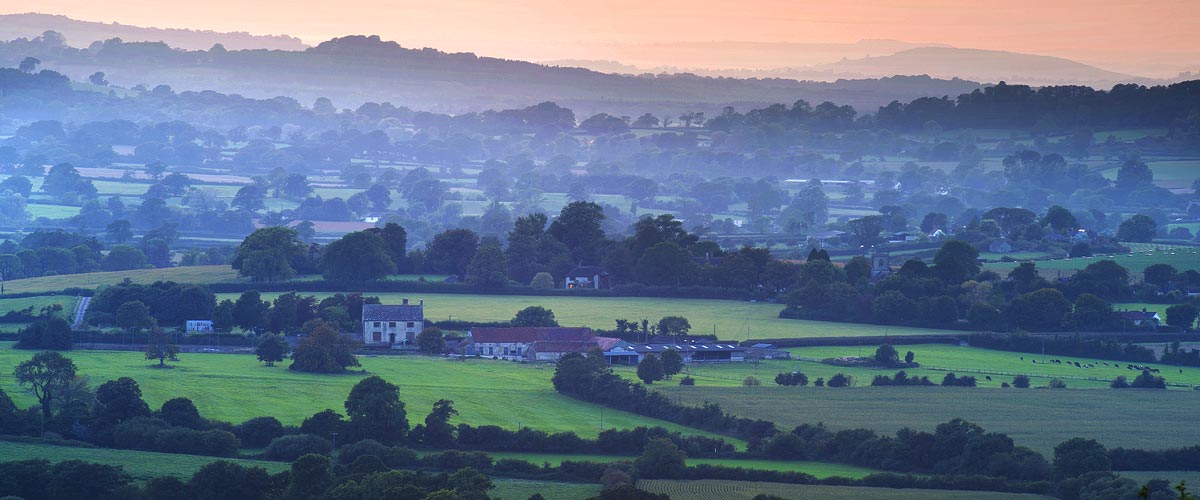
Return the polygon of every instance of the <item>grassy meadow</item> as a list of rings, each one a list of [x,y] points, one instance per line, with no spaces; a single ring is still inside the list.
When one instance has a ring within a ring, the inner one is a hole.
[[[686,404],[717,403],[726,411],[740,416],[770,420],[787,430],[797,425],[823,423],[832,430],[866,428],[889,434],[906,427],[932,432],[937,425],[955,418],[963,418],[981,425],[987,430],[1008,434],[1017,444],[1030,447],[1050,457],[1054,446],[1073,437],[1095,438],[1109,447],[1134,447],[1154,449],[1200,443],[1200,428],[1182,423],[1191,421],[1200,410],[1200,395],[1190,391],[1121,390],[1076,390],[915,387],[869,387],[853,388],[781,387],[767,381],[761,387],[664,387],[664,392]]]
[[[778,483],[714,480],[641,480],[636,483],[639,488],[655,493],[669,495],[672,500],[750,500],[759,495],[771,495],[790,500],[820,499],[825,500],[956,500],[966,498],[981,500],[1034,500],[1052,498],[1039,495],[968,491],[908,489],[814,485],[801,485]]]
[[[151,283],[162,280],[184,283],[210,283],[238,281],[237,272],[227,265],[213,265],[209,266],[196,266],[104,272],[50,276],[5,281],[5,293],[23,293],[56,292],[68,288],[95,288],[102,285],[116,284],[127,278],[136,283]]]
[[[777,317],[783,306],[779,304],[725,300],[627,297],[511,296],[454,294],[392,293],[369,293],[365,295],[379,297],[384,304],[399,304],[404,297],[412,300],[425,299],[425,320],[436,321],[448,319],[474,321],[501,321],[511,319],[519,309],[536,305],[552,309],[559,323],[565,326],[587,326],[595,328],[612,329],[619,318],[634,320],[649,319],[652,323],[665,316],[683,316],[689,320],[694,334],[717,334],[722,340],[743,341],[747,339],[911,335],[940,333],[957,334],[962,332],[861,324],[783,319]],[[238,294],[218,294],[219,299],[236,299]],[[264,299],[273,300],[279,293],[262,293]],[[331,293],[311,293],[319,298]]]
[[[522,365],[510,362],[483,360],[455,361],[443,358],[386,356],[360,358],[366,374],[378,375],[399,386],[401,398],[406,404],[411,424],[419,423],[437,399],[452,399],[461,415],[454,421],[476,425],[496,425],[513,430],[521,426],[552,432],[571,431],[585,437],[595,437],[601,429],[601,417],[605,429],[655,425],[690,434],[712,434],[583,402],[557,394],[550,383],[553,365]],[[80,351],[67,353],[94,386],[126,375],[139,382],[146,402],[154,409],[173,397],[191,398],[203,416],[236,423],[258,416],[272,415],[286,424],[298,425],[303,419],[328,407],[340,412],[352,386],[365,376],[361,373],[329,375],[294,372],[284,366],[264,367],[251,355],[206,353],[181,355],[181,361],[169,369],[157,369],[139,352]],[[15,383],[10,369],[0,371],[0,387],[10,394],[19,406],[30,406],[34,399]],[[30,357],[33,352],[10,349],[12,343],[0,343],[0,366],[15,366]]]

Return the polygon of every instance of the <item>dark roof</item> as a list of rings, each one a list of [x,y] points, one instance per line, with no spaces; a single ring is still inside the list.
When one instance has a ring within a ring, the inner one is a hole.
[[[591,277],[601,275],[607,275],[608,273],[600,266],[577,266],[568,273],[567,277]]]
[[[746,349],[735,344],[711,343],[680,343],[676,344],[643,344],[623,346],[618,346],[611,349],[610,352],[616,352],[661,353],[669,349],[675,350],[679,352],[719,352],[723,351],[736,352],[744,352]]]
[[[470,334],[472,340],[477,343],[531,343],[539,341],[555,341],[578,342],[585,341],[592,338],[592,329],[584,327],[522,327],[508,328],[476,327],[471,329]]]
[[[363,321],[423,321],[423,304],[396,305],[364,304],[362,317]]]

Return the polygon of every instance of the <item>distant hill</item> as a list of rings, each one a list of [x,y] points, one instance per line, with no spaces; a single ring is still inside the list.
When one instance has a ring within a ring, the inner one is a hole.
[[[615,75],[571,67],[554,67],[522,61],[482,57],[469,53],[448,53],[428,48],[411,49],[375,36],[350,36],[327,41],[302,51],[262,50],[179,50],[158,42],[133,43],[110,41],[83,51],[38,39],[0,42],[0,66],[14,66],[28,55],[42,60],[42,67],[63,73],[80,82],[94,72],[103,71],[108,81],[123,87],[169,85],[175,90],[213,90],[259,98],[290,96],[308,104],[318,97],[329,97],[339,107],[355,108],[366,101],[387,102],[419,110],[454,113],[522,107],[552,100],[585,116],[599,112],[635,116],[648,112],[658,115],[694,111],[717,115],[725,105],[744,109],[804,99],[815,105],[825,101],[852,106],[860,112],[872,112],[894,100],[906,101],[925,96],[954,96],[980,88],[978,83],[963,80],[905,77],[829,82],[802,82],[797,80],[713,78],[687,74],[644,76]]]
[[[925,47],[905,50],[892,55],[845,60],[812,68],[816,71],[848,78],[867,78],[900,74],[926,74],[939,78],[956,77],[985,82],[1005,81],[1036,85],[1057,84],[1078,84],[1105,87],[1118,83],[1145,82],[1147,78],[1114,72],[1063,58],[1001,51],[937,47]]]
[[[12,40],[18,38],[34,38],[49,30],[63,34],[68,44],[74,47],[83,48],[96,41],[119,38],[127,42],[147,41],[152,42],[164,42],[173,47],[191,50],[206,50],[219,42],[230,50],[254,49],[301,50],[308,48],[299,38],[283,35],[255,35],[243,32],[224,33],[220,32],[131,26],[117,23],[107,23],[77,20],[65,16],[34,13],[0,15],[0,40]]]

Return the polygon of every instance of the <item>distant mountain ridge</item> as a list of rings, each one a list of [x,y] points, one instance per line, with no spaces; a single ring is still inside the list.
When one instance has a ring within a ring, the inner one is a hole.
[[[905,50],[891,55],[845,60],[812,68],[817,71],[838,74],[844,77],[865,78],[898,74],[926,74],[936,77],[957,77],[986,82],[1008,81],[1029,84],[1077,84],[1106,87],[1119,83],[1137,83],[1148,82],[1148,78],[1109,71],[1065,58],[1003,51],[939,47],[923,47]]]
[[[228,50],[263,49],[298,51],[309,47],[298,38],[286,35],[257,35],[244,32],[218,32],[214,31],[147,27],[79,20],[60,15],[33,13],[0,15],[0,40],[12,40],[18,38],[34,38],[49,30],[56,31],[64,35],[69,45],[76,47],[86,47],[93,42],[116,38],[129,42],[164,42],[173,47],[190,50],[206,50],[219,42]]]

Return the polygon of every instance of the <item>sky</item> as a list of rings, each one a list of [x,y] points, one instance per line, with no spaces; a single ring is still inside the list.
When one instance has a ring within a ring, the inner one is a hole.
[[[1111,65],[1195,57],[1200,51],[1200,7],[1195,0],[911,0],[425,0],[319,0],[3,0],[0,13],[45,12],[89,20],[148,26],[295,35],[311,43],[346,34],[377,34],[405,45],[532,60],[613,58],[632,53],[654,61],[654,44],[705,41],[848,43],[866,39],[890,39],[1052,55]]]

